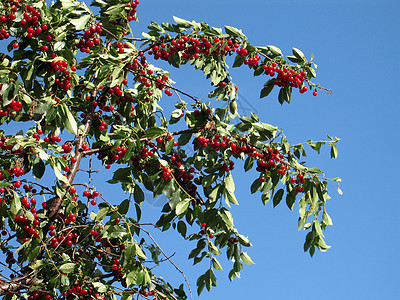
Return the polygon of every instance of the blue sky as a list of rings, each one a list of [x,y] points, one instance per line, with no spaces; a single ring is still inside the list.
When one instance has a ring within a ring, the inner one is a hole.
[[[217,271],[218,286],[210,292],[204,291],[200,299],[309,299],[400,299],[399,274],[400,261],[397,253],[400,246],[400,235],[398,217],[400,194],[397,181],[400,122],[396,118],[400,107],[397,90],[399,64],[397,55],[400,47],[400,25],[398,19],[400,4],[396,1],[316,1],[312,0],[236,1],[173,1],[142,0],[138,8],[139,23],[131,23],[138,36],[150,22],[172,22],[173,15],[189,20],[204,21],[215,27],[230,25],[242,29],[252,43],[259,46],[274,45],[282,49],[284,54],[290,55],[292,47],[300,48],[309,59],[313,52],[318,65],[316,81],[333,90],[331,96],[320,92],[316,98],[309,93],[302,95],[295,91],[291,105],[279,105],[276,92],[260,101],[259,92],[265,80],[252,77],[252,73],[244,68],[232,70],[233,80],[238,84],[243,107],[254,107],[261,120],[282,128],[291,144],[313,139],[324,139],[327,134],[341,138],[338,159],[331,161],[328,150],[316,155],[309,150],[308,164],[323,169],[328,177],[342,177],[343,196],[336,194],[336,184],[329,185],[332,198],[326,206],[335,224],[326,231],[326,242],[333,247],[326,253],[316,252],[313,258],[303,252],[304,231],[297,232],[297,206],[292,213],[284,204],[273,209],[271,203],[263,207],[259,194],[250,195],[249,187],[256,175],[236,175],[239,206],[232,209],[236,226],[242,234],[249,236],[254,247],[247,250],[256,264],[244,268],[241,278],[230,282],[228,278],[229,264],[223,263],[224,271]],[[160,244],[168,254],[176,253],[173,260],[186,274],[194,291],[197,277],[205,271],[208,266],[200,264],[193,267],[192,262],[187,260],[188,253],[195,244],[186,242],[175,232],[157,235]],[[178,70],[163,64],[182,90],[205,99],[210,87],[201,72],[187,67]],[[143,205],[144,220],[154,221],[161,208],[149,198]],[[165,279],[181,282],[180,273],[165,265]],[[113,189],[103,192],[111,198],[115,195]]]
[[[264,208],[258,195],[250,195],[249,185],[254,178],[238,176],[237,195],[241,206],[233,208],[236,225],[242,233],[249,236],[254,246],[247,251],[256,264],[245,268],[241,278],[231,283],[227,278],[229,264],[224,264],[224,272],[218,271],[218,287],[201,295],[203,299],[311,299],[400,299],[399,274],[400,261],[398,254],[400,233],[398,224],[399,192],[397,181],[400,121],[396,118],[400,107],[396,89],[399,66],[397,56],[400,45],[399,3],[394,1],[179,1],[142,1],[138,8],[140,24],[134,25],[139,33],[150,20],[172,22],[173,15],[189,20],[204,21],[216,27],[230,25],[241,28],[254,45],[274,45],[280,47],[285,54],[290,55],[292,46],[301,49],[308,58],[314,53],[317,65],[317,81],[334,91],[330,96],[320,92],[317,97],[295,93],[291,104],[281,106],[274,94],[263,100],[258,99],[260,88],[264,82],[258,78],[254,79],[250,71],[245,69],[233,70],[234,81],[238,84],[240,93],[254,106],[262,121],[282,127],[291,143],[295,143],[307,140],[325,138],[327,134],[341,138],[338,160],[330,160],[328,150],[316,156],[309,150],[308,164],[322,168],[329,177],[342,177],[343,196],[338,195],[334,183],[330,187],[332,197],[327,206],[334,223],[326,232],[326,240],[332,247],[327,253],[318,253],[312,258],[302,250],[305,233],[297,230],[297,211],[291,212],[283,205],[273,209],[271,202]],[[195,279],[207,266],[193,267],[187,260],[187,250],[179,237],[172,234],[160,241],[171,252],[178,252],[173,259],[189,277],[194,289]],[[197,96],[205,97],[209,86],[200,72],[184,68],[183,74],[169,67],[179,87]],[[149,215],[156,213],[157,208],[148,205]],[[179,272],[171,274],[179,278]]]

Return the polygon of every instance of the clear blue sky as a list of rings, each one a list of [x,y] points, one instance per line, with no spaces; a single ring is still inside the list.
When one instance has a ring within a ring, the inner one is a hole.
[[[250,195],[249,186],[256,176],[237,174],[237,197],[241,206],[232,208],[236,226],[242,234],[249,236],[254,246],[247,251],[256,264],[244,268],[241,279],[228,280],[229,264],[223,263],[224,271],[216,271],[219,286],[210,292],[204,291],[201,299],[316,299],[400,299],[399,274],[400,261],[399,257],[400,239],[399,223],[400,193],[397,181],[399,165],[397,156],[400,143],[398,113],[400,108],[397,89],[399,72],[400,26],[398,16],[400,5],[398,1],[330,1],[326,0],[222,1],[142,0],[138,8],[139,24],[131,23],[138,36],[152,19],[157,22],[172,22],[173,15],[189,20],[204,21],[216,27],[227,25],[241,28],[254,45],[274,45],[280,47],[284,54],[290,55],[292,46],[301,49],[309,59],[313,52],[318,65],[317,81],[334,91],[330,96],[321,92],[318,96],[294,94],[292,104],[280,106],[274,93],[262,100],[258,99],[260,89],[265,81],[260,78],[254,79],[248,69],[233,70],[232,75],[239,88],[243,107],[253,107],[264,122],[278,126],[284,130],[289,141],[293,143],[324,138],[327,134],[341,138],[338,160],[330,160],[328,151],[322,151],[318,157],[309,150],[308,164],[325,170],[328,177],[342,177],[343,196],[337,195],[335,183],[330,186],[332,199],[326,205],[335,224],[326,231],[326,242],[333,247],[326,253],[317,252],[312,258],[302,250],[305,232],[297,230],[297,205],[291,213],[284,204],[273,209],[270,202],[265,208],[260,201],[260,194]],[[158,235],[160,244],[168,254],[176,253],[172,260],[187,274],[194,291],[197,277],[208,267],[200,264],[193,267],[187,256],[194,243],[185,242],[176,232]],[[210,87],[200,71],[192,71],[190,67],[184,67],[182,72],[163,64],[170,71],[179,88],[204,99]],[[154,220],[159,214],[160,206],[149,198],[143,205],[144,220]],[[172,270],[166,272],[165,279],[179,282],[181,278],[178,272]],[[115,195],[113,190],[103,191],[111,198]]]
[[[237,189],[240,206],[233,210],[236,225],[242,233],[249,236],[254,246],[248,252],[256,264],[245,268],[240,279],[229,282],[227,275],[229,269],[227,263],[223,272],[218,271],[218,287],[199,298],[206,299],[318,299],[400,299],[399,274],[400,261],[398,253],[400,242],[399,220],[400,194],[397,181],[399,164],[397,159],[400,143],[398,114],[400,107],[397,89],[399,68],[400,24],[398,17],[400,6],[398,1],[290,1],[286,0],[266,1],[141,1],[138,9],[140,23],[136,25],[139,33],[150,20],[172,22],[173,15],[189,20],[204,21],[216,27],[230,25],[241,28],[254,45],[277,45],[286,54],[290,55],[292,46],[301,49],[309,59],[313,52],[318,65],[317,82],[333,90],[331,96],[321,93],[316,97],[294,93],[292,104],[281,106],[274,95],[262,100],[257,99],[263,81],[252,77],[251,72],[245,69],[233,73],[240,92],[257,109],[260,119],[283,128],[289,140],[294,143],[312,139],[326,138],[326,134],[341,137],[338,160],[330,160],[328,151],[308,156],[309,163],[324,170],[329,177],[342,177],[343,196],[338,196],[334,183],[330,188],[332,196],[327,207],[335,224],[326,231],[326,240],[332,247],[327,253],[315,253],[313,259],[302,251],[305,233],[297,230],[297,211],[291,212],[283,205],[274,209],[271,203],[263,208],[259,194],[251,195],[248,188],[254,177],[241,177]],[[192,267],[187,260],[187,250],[180,239],[173,234],[161,242],[171,252],[176,251],[175,260],[188,275],[194,289],[196,276],[206,269],[206,265]],[[184,68],[185,72],[182,76],[170,68],[177,85],[195,95],[204,97],[209,86],[200,72]],[[158,209],[145,203],[143,209],[148,205],[149,217]],[[179,278],[179,273],[174,271],[173,275]]]

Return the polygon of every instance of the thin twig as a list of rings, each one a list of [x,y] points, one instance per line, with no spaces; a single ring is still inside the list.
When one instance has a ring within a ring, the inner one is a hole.
[[[150,233],[146,230],[139,226],[135,224],[131,224],[134,226],[145,232],[150,238],[157,247],[168,260],[181,274],[184,278],[188,286],[190,294],[190,299],[194,298],[193,297],[190,284],[187,279],[184,273],[177,265],[173,263],[162,249],[157,243]]]

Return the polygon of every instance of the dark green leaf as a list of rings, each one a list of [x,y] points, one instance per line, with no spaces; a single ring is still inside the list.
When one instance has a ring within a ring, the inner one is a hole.
[[[284,192],[284,190],[283,189],[279,189],[275,194],[273,198],[273,206],[275,207],[279,204],[282,199]]]
[[[264,88],[261,90],[260,94],[260,98],[263,98],[269,95],[273,89],[275,85],[276,78],[271,78],[264,84]]]
[[[190,133],[185,133],[181,135],[178,139],[178,146],[182,146],[185,145],[191,140],[192,136],[193,133],[188,132]]]
[[[246,172],[252,168],[254,163],[254,158],[249,156],[249,158],[248,156],[245,162],[244,167],[244,168]]]
[[[187,226],[186,226],[185,222],[184,222],[180,220],[178,223],[177,228],[179,233],[184,237],[186,237],[187,230]]]
[[[218,212],[224,222],[228,228],[232,228],[234,226],[233,221],[233,217],[230,211],[225,208],[221,208]]]
[[[293,190],[288,193],[287,192],[286,199],[286,203],[287,205],[290,210],[293,210],[293,208],[296,198],[296,191],[294,188]]]
[[[45,171],[45,165],[42,160],[39,160],[38,162],[33,165],[33,175],[37,180],[41,179]]]
[[[166,129],[164,129],[157,127],[154,127],[150,128],[145,131],[145,135],[147,138],[151,138],[159,136],[163,134],[165,130]]]
[[[128,199],[124,199],[126,200],[122,201],[120,205],[119,204],[118,212],[122,215],[124,215],[128,212],[129,208],[130,201]]]
[[[239,55],[237,55],[234,62],[233,67],[240,67],[244,62],[246,58]]]
[[[251,192],[252,194],[259,190],[261,187],[262,183],[258,177],[252,184],[251,187]]]
[[[136,203],[141,204],[144,200],[144,194],[142,190],[139,185],[135,185],[134,188],[134,198]]]

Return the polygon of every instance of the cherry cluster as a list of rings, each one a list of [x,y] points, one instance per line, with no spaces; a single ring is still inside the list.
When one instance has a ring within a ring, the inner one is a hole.
[[[97,26],[92,26],[87,30],[85,30],[82,38],[77,42],[75,46],[82,52],[85,53],[89,53],[91,52],[91,48],[100,44],[100,40],[99,35],[102,31],[103,24],[100,22],[95,25]]]
[[[64,233],[60,232],[60,234],[57,238],[55,230],[56,226],[52,223],[49,227],[49,236],[51,237],[50,241],[51,243],[51,247],[55,248],[59,246],[61,242],[65,242],[66,246],[70,247],[75,243],[77,242],[78,235],[73,228],[69,229]]]
[[[128,150],[126,147],[117,146],[108,156],[108,160],[104,162],[107,164],[105,165],[106,169],[109,169],[113,163],[124,157]],[[106,155],[105,151],[101,151],[98,155],[97,157],[99,160],[103,160],[107,155]]]
[[[282,67],[278,66],[276,62],[273,62],[269,64],[263,65],[264,72],[266,75],[275,76],[275,73],[277,73],[277,78],[274,84],[280,87],[285,87],[283,86],[289,85],[296,88],[300,87],[304,81],[307,74],[305,71],[297,71],[293,69],[289,69],[288,67]],[[308,90],[305,86],[300,89],[301,94]]]
[[[237,157],[242,153],[257,159],[257,164],[256,171],[261,172],[259,179],[261,182],[265,182],[269,172],[276,170],[276,173],[281,176],[285,175],[290,169],[289,163],[286,160],[286,156],[277,148],[274,149],[270,147],[261,151],[255,147],[244,137],[237,137],[233,140],[225,136],[221,138],[219,134],[207,138],[201,135],[196,139],[199,147],[212,149],[216,151],[223,151],[229,147],[233,155]],[[220,166],[220,171],[228,172],[234,168],[234,162],[230,160],[229,165],[226,161]],[[303,185],[305,182],[303,174],[298,173],[298,179],[294,178],[291,178],[291,183],[296,183]],[[296,187],[296,192],[301,192],[305,189],[301,186]]]
[[[127,3],[126,4],[126,8],[128,16],[128,20],[129,22],[135,20],[136,18],[137,7],[140,2],[139,0],[134,0],[136,1],[131,1]]]
[[[157,73],[156,75],[153,70],[149,69],[146,61],[146,57],[144,56],[144,52],[140,51],[137,56],[141,58],[139,62],[136,58],[127,66],[129,70],[135,73],[135,78],[138,82],[143,84],[147,89],[148,87],[147,94],[149,97],[153,95],[152,89],[154,85],[158,90],[163,90],[167,96],[172,96],[172,91],[167,88],[167,83],[169,79],[168,75],[163,75],[159,78]],[[146,97],[145,101],[150,101],[150,99]]]
[[[22,106],[22,102],[13,99],[7,106],[7,108],[3,107],[3,109],[0,109],[0,116],[6,116],[10,114],[11,115],[16,115],[16,111],[17,113],[21,108]],[[1,94],[0,97],[0,103],[3,103],[3,98]],[[0,88],[1,90],[2,86],[0,83]]]
[[[62,296],[66,298],[67,297],[71,295],[75,297],[83,300],[84,299],[88,299],[105,300],[104,296],[100,295],[100,294],[95,292],[95,289],[92,288],[81,282],[75,281],[72,287],[63,293]]]
[[[232,55],[234,50],[242,52],[244,48],[239,48],[240,44],[236,43],[230,39],[226,40],[218,37],[213,38],[205,37],[198,38],[194,37],[189,37],[184,35],[184,36],[167,41],[165,37],[160,37],[160,43],[153,46],[148,52],[149,55],[153,55],[154,59],[168,60],[173,54],[181,52],[182,54],[182,59],[189,60],[193,58],[198,58],[200,54],[207,55]]]
[[[25,37],[30,39],[39,37],[40,34],[48,29],[48,24],[40,24],[41,13],[31,5],[27,4],[24,4],[19,1],[14,1],[12,0],[5,4],[4,3],[5,15],[0,15],[0,23],[5,25],[7,27],[0,29],[0,40],[10,37],[8,32],[6,28],[13,27],[17,26],[21,28],[25,29],[23,33]],[[19,12],[23,14],[23,18],[16,22],[17,18],[15,13]],[[50,41],[55,37],[51,35],[47,35],[43,38],[47,41]],[[19,45],[16,41],[13,45],[13,48],[18,48]]]
[[[215,134],[212,138],[207,138],[201,135],[197,138],[198,145],[204,148],[209,146],[216,151],[219,151],[225,148],[226,148],[230,141],[231,141],[229,137],[223,136],[222,138],[219,134]]]
[[[52,296],[47,292],[43,292],[39,290],[33,290],[28,297],[28,300],[33,300],[37,299],[42,295],[44,295],[44,299],[49,300],[53,299],[52,298]]]
[[[58,60],[54,60],[49,63],[49,70],[53,69],[58,77],[59,78],[55,78],[55,83],[53,87],[54,92],[58,89],[59,89],[67,91],[71,88],[71,84],[70,82],[72,78],[72,74],[70,74],[70,72],[74,72],[77,70],[76,66],[70,66],[69,70],[68,68],[68,64],[69,65],[68,61],[60,59]],[[56,101],[58,102],[61,100],[56,98]]]

